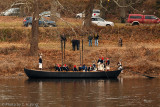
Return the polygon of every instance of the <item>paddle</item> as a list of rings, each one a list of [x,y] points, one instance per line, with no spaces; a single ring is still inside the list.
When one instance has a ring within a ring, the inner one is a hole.
[[[130,72],[141,75],[142,76],[144,76],[151,79],[151,78],[155,78],[156,77],[146,75],[144,74],[138,73],[140,72],[128,71]]]

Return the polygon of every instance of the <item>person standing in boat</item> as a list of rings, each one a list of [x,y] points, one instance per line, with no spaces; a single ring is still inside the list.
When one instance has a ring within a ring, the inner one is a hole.
[[[99,68],[101,69],[98,69],[104,71],[104,58],[102,57],[100,61],[100,67]]]
[[[42,54],[40,54],[39,59],[39,69],[42,70]]]
[[[106,70],[109,71],[110,69],[110,62],[109,58],[106,58]]]
[[[118,70],[122,70],[123,68],[122,65],[121,60],[120,60],[117,65],[118,65]],[[123,72],[124,71],[122,71],[122,72]]]

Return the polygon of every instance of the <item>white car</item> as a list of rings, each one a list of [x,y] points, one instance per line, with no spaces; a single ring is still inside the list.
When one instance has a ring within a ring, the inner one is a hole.
[[[96,17],[100,16],[100,10],[96,9],[93,9],[92,17]],[[81,13],[76,14],[76,18],[84,18],[85,16],[85,11],[84,11]]]
[[[91,17],[92,23],[98,26],[114,26],[114,23],[110,21],[106,21],[103,19],[99,17]]]
[[[3,12],[1,12],[1,15],[4,16],[18,16],[20,13],[20,8],[9,8],[9,9]]]
[[[43,11],[45,12],[41,12],[39,15],[39,16],[50,17],[51,15],[51,11]],[[60,18],[60,13],[56,13],[56,16]]]

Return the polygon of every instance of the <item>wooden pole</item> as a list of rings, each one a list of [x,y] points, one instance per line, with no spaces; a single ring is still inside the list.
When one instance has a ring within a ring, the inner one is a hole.
[[[83,39],[82,41],[82,66],[83,64]]]
[[[81,51],[82,51],[80,47],[80,64],[82,64],[81,59],[82,61],[81,55]]]
[[[62,67],[63,65],[63,41],[61,39],[61,45],[62,57]]]
[[[65,63],[65,39],[64,41],[64,65]]]

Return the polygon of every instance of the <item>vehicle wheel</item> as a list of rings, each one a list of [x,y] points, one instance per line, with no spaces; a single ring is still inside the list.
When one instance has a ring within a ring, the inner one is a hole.
[[[133,23],[132,26],[139,25],[139,23]]]
[[[112,26],[109,24],[105,25],[108,26]]]
[[[32,24],[28,24],[28,27],[32,27]]]
[[[80,16],[75,17],[78,19],[80,19]]]
[[[55,27],[52,25],[48,25],[48,27]]]

